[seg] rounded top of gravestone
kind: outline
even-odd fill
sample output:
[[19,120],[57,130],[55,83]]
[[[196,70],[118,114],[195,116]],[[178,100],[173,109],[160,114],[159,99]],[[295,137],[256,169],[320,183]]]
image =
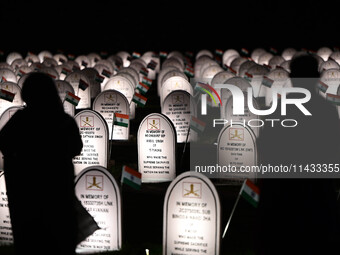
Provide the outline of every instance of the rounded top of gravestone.
[[252,66],[248,69],[247,73],[251,74],[252,75],[257,75],[261,76],[267,74],[269,71],[270,70],[266,67],[262,65],[258,64]]
[[130,60],[128,60],[132,57],[131,56],[128,52],[124,51],[120,51],[115,54],[120,57],[122,59],[123,63],[123,67],[128,67],[130,64]]
[[339,85],[340,81],[340,71],[337,67],[337,69],[331,69],[323,70],[320,76],[320,80],[327,84],[328,85],[332,84],[337,85]]
[[284,61],[284,62],[280,64],[280,68],[281,67],[287,71],[290,72],[290,66],[291,60],[286,60],[288,61]]
[[176,68],[181,71],[185,70],[184,69],[184,65],[182,65],[179,59],[175,57],[170,57],[163,61],[161,69],[164,69],[171,66]]
[[100,55],[96,53],[92,52],[93,53],[89,53],[87,56],[88,59],[90,63],[88,67],[94,67],[96,63],[102,59]]
[[259,65],[264,65],[262,64],[268,65],[270,60],[273,56],[274,55],[268,52],[264,52],[266,53],[261,54],[258,59],[258,61],[257,61]]
[[229,84],[234,85],[241,89],[241,90],[246,92],[248,88],[251,88],[252,87],[250,83],[246,80],[244,78],[238,77],[235,77],[231,78],[225,81],[224,84]]
[[188,77],[182,72],[177,69],[173,70],[172,70],[168,72],[164,75],[162,80],[161,81],[161,86],[163,85],[166,80],[172,77],[176,77],[175,76],[181,77],[187,80],[188,80]]
[[195,78],[200,78],[201,76],[201,72],[200,74],[201,68],[202,66],[207,63],[215,63],[215,61],[210,57],[206,55],[201,56],[199,59],[198,59],[195,61],[194,66],[194,70]]
[[28,53],[26,57],[25,56],[25,61],[30,65],[33,63],[39,63],[40,61],[37,55],[36,55],[32,53]]
[[137,85],[140,79],[138,72],[134,69],[130,67],[124,67],[119,70],[117,74],[119,75],[121,73],[127,73],[131,75],[133,77],[135,86]]
[[[239,57],[239,54],[237,50],[233,49],[229,49],[225,51],[224,52],[222,56],[222,64],[226,65],[228,64],[226,64],[229,58],[233,56]],[[230,62],[228,66],[230,65],[231,61]],[[233,59],[235,59],[234,57]]]
[[19,69],[19,68],[24,66],[28,66],[28,63],[23,59],[16,59],[12,62],[11,66],[15,71]]
[[22,77],[24,75],[29,73],[33,71],[33,68],[30,66],[20,66],[22,67],[18,68],[15,72],[17,76],[17,80],[21,79],[19,78]]
[[104,68],[113,74],[115,71],[111,61],[104,59],[102,59],[98,61],[97,62],[94,66],[95,69],[98,69],[95,67],[99,65],[103,65],[107,68]]
[[285,49],[284,49],[281,55],[286,61],[291,60],[296,52],[297,52],[297,50],[293,48],[287,48]]
[[330,48],[326,47],[322,47],[318,49],[316,54],[321,57],[324,61],[326,61],[332,53],[333,52]]
[[49,67],[54,67],[58,66],[58,62],[53,58],[45,57],[43,62],[42,63],[44,66]]
[[170,52],[169,53],[167,56],[167,58],[176,57],[181,58],[179,59],[184,59],[184,57],[182,53],[179,51],[175,50]]
[[38,56],[40,63],[44,63],[43,62],[46,57],[51,58],[53,58],[53,56],[51,52],[50,51],[44,50],[45,51],[41,51],[38,55]]
[[282,82],[280,83],[287,81],[288,78],[289,80],[289,72],[281,68],[277,68],[272,70],[266,75],[266,76],[271,79],[275,81],[273,82]]
[[339,65],[340,63],[340,51],[335,51],[329,56],[328,60],[333,60],[337,62]]
[[322,63],[321,64],[319,67],[319,72],[322,72],[323,70],[334,69],[340,69],[340,67],[338,63],[336,61],[332,60],[328,60]]
[[276,55],[277,56],[273,56],[269,61],[269,64],[268,65],[273,69],[277,68],[276,67],[281,65],[281,62],[282,64],[285,60],[282,56]]
[[252,58],[254,62],[258,63],[259,57],[265,53],[267,53],[265,52],[267,51],[262,48],[257,48],[253,50],[251,54],[251,60]]
[[13,67],[6,62],[0,62],[0,69],[5,69],[3,68],[8,69],[10,69],[8,70],[14,71]]
[[6,61],[10,66],[14,60],[17,59],[21,59],[23,58],[21,54],[17,52],[12,52],[8,54],[6,60]]
[[40,73],[41,72],[48,74],[49,76],[55,80],[58,80],[59,79],[59,75],[57,71],[52,67],[44,67],[40,69]]
[[214,76],[211,81],[211,85],[214,86],[216,84],[223,84],[229,79],[235,77],[235,74],[232,73],[228,71],[221,71],[214,75]]
[[90,66],[90,61],[87,56],[83,55],[79,55],[81,56],[76,57],[75,62],[77,62],[81,70],[82,69],[83,69]]
[[123,60],[120,56],[116,55],[111,55],[106,59],[111,62],[112,66],[116,69],[121,69],[119,68],[123,67]]
[[16,83],[17,82],[17,78],[15,73],[10,69],[5,68],[1,68],[0,71],[0,81],[4,82],[5,81],[12,82]]
[[239,73],[239,69],[241,65],[242,64],[247,61],[248,61],[248,59],[244,57],[238,57],[234,59],[233,60],[230,65],[231,68],[237,72],[235,73]]
[[197,61],[200,57],[205,56],[209,56],[207,57],[212,58],[214,57],[212,52],[206,49],[202,49],[204,50],[201,50],[196,54],[195,58]]
[[248,60],[246,61],[240,65],[239,72],[238,71],[238,76],[243,77],[244,77],[245,73],[253,66],[258,65],[255,62],[251,60]]
[[203,70],[201,75],[202,77],[202,78],[206,79],[210,79],[214,77],[217,73],[222,72],[223,70],[217,63],[216,65],[212,65],[207,67]]

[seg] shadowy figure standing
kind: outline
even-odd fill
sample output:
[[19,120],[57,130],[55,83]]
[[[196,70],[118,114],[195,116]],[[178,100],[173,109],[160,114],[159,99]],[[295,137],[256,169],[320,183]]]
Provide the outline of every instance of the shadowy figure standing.
[[24,109],[16,112],[0,132],[0,149],[4,155],[4,168],[14,240],[16,254],[74,254],[76,245],[76,221],[74,205],[75,200],[74,185],[74,173],[72,158],[81,153],[82,143],[77,126],[73,118],[65,113],[54,82],[50,77],[42,73],[33,73],[28,76],[23,85],[22,92],[22,98],[26,105]]
[[[336,193],[331,179],[309,179],[263,179],[261,183],[261,199],[259,209],[261,225],[259,238],[260,248],[260,254],[332,254],[339,226],[337,216]],[[340,153],[340,130],[339,119],[336,108],[319,95],[316,88],[319,76],[317,60],[312,56],[307,55],[297,57],[291,61],[291,75],[293,87],[307,88],[311,93],[311,100],[303,105],[313,116],[306,116],[294,105],[287,105],[287,116],[281,116],[279,104],[277,110],[272,116],[266,116],[275,119],[295,119],[299,125],[290,128],[278,126],[265,128],[259,137],[258,144],[262,164],[281,165],[301,165],[311,168],[311,164],[332,164],[339,163]],[[297,98],[298,94],[291,94],[286,98]],[[305,172],[306,176],[313,173]]]

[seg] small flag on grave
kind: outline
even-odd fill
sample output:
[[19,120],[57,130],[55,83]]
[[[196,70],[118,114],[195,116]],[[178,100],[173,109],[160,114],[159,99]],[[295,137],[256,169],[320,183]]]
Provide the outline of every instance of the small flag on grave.
[[141,82],[139,82],[136,87],[141,94],[145,95],[149,89],[149,86]]
[[129,115],[117,113],[114,113],[114,117],[113,119],[114,125],[125,127],[128,127],[129,119]]
[[61,73],[64,73],[62,74],[67,75],[71,73],[73,71],[65,67],[63,67]]
[[135,92],[133,96],[132,101],[136,103],[139,106],[143,106],[141,107],[145,106],[147,100],[148,99],[137,92]]
[[154,70],[155,70],[156,66],[157,66],[157,62],[156,62],[153,60],[152,60],[148,63],[147,68]]
[[101,74],[108,78],[110,78],[112,74],[111,72],[105,69],[103,69]]
[[328,85],[321,81],[319,81],[317,85],[318,89],[322,91],[324,93],[327,91],[328,87]]
[[21,77],[25,74],[27,73],[22,70],[20,68],[17,75],[20,77]]
[[81,98],[77,96],[70,92],[67,92],[65,97],[65,101],[67,101],[75,106],[77,106]]
[[164,51],[160,51],[159,54],[161,58],[166,58],[168,54],[168,53]]
[[149,72],[145,67],[142,67],[140,71],[140,73],[144,75],[145,76],[147,76]]
[[248,73],[247,71],[244,76],[245,79],[250,82],[252,81],[253,75]]
[[150,86],[152,85],[152,80],[144,76],[143,75],[142,82],[143,83],[147,85]]
[[245,180],[241,189],[241,196],[244,198],[251,204],[255,207],[257,207],[259,202],[259,198],[260,192],[259,188],[253,183],[249,180]]
[[194,77],[194,69],[192,67],[188,66],[187,65],[184,71],[184,73],[190,77]]
[[13,102],[15,95],[15,94],[6,90],[2,89],[0,89],[0,98],[10,102]]
[[7,80],[3,75],[0,82],[2,82],[0,83],[7,82]]
[[141,54],[137,52],[133,52],[132,55],[133,58],[140,58],[141,56]]
[[84,91],[85,90],[88,88],[89,84],[87,83],[82,79],[80,79],[79,82],[79,88]]
[[204,131],[206,124],[206,123],[191,115],[190,124],[190,128],[194,130],[194,131],[198,133],[202,133]]
[[340,95],[338,95],[327,93],[326,95],[326,99],[330,102],[336,105],[340,105]]
[[127,184],[133,188],[138,189],[140,189],[141,185],[141,177],[142,177],[141,173],[138,172],[131,168],[127,166],[123,166],[122,168],[122,172],[121,183]]
[[263,76],[262,82],[261,84],[269,88],[271,88],[271,87],[274,82],[275,81],[271,79],[266,76]]
[[249,55],[249,51],[245,48],[242,48],[241,51],[244,55],[248,56]]
[[223,54],[223,50],[219,49],[216,49],[215,52],[216,55],[222,56]]
[[95,81],[100,82],[98,83],[102,83],[104,81],[105,77],[101,76],[100,74],[96,74],[95,77]]
[[69,60],[74,60],[75,59],[75,55],[73,54],[68,54],[67,56]]

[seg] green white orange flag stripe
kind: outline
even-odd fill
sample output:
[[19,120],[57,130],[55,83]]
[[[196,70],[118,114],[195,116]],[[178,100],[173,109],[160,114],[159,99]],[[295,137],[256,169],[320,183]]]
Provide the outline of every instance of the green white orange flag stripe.
[[77,96],[70,92],[67,92],[65,97],[65,101],[66,101],[74,105],[75,106],[77,106],[78,105],[81,98]]
[[326,95],[326,99],[331,102],[337,105],[340,105],[340,95],[338,95],[327,93]]
[[0,98],[10,102],[13,102],[15,95],[15,94],[6,90],[2,89],[0,89]]
[[328,87],[328,85],[321,81],[319,81],[317,85],[317,86],[319,89],[320,90],[324,93],[327,91]]
[[191,115],[190,124],[190,128],[194,130],[195,132],[199,133],[204,131],[206,124],[206,123]]
[[274,82],[275,81],[271,79],[266,76],[263,76],[262,82],[261,84],[269,88],[271,88],[271,87]]
[[140,92],[143,94],[146,94],[149,89],[149,86],[141,82],[139,82],[136,87],[139,91]]
[[252,81],[253,75],[248,73],[247,71],[244,76],[245,79],[250,82]]
[[114,120],[113,118],[114,125],[125,127],[128,127],[129,121],[129,115],[125,114],[118,113],[114,113]]
[[257,207],[259,202],[260,196],[260,191],[258,187],[252,182],[250,180],[246,179],[243,184],[240,193],[243,198],[244,198],[251,204],[255,207]]
[[146,104],[147,98],[141,95],[140,93],[136,92],[135,93],[133,96],[132,101],[134,102],[139,106],[144,106]]
[[121,183],[127,184],[128,185],[136,189],[140,189],[141,184],[141,180],[142,174],[127,166],[123,166],[122,168],[122,172]]

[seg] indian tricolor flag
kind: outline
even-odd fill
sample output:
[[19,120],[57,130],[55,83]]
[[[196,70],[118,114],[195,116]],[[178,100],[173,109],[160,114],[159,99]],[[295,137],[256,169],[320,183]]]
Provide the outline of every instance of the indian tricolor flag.
[[65,97],[65,101],[66,101],[74,105],[75,106],[77,106],[81,98],[77,96],[70,92],[67,92]]
[[10,102],[13,102],[15,95],[15,94],[6,90],[2,89],[0,89],[0,98]]
[[259,202],[260,195],[260,191],[258,187],[253,183],[250,180],[246,179],[243,184],[240,193],[243,198],[244,198],[251,204],[255,207],[257,207]]
[[125,127],[128,127],[129,121],[129,115],[117,113],[114,113],[114,117],[113,122],[114,120],[114,125]]
[[274,83],[274,80],[271,79],[266,76],[263,76],[262,82],[261,84],[269,88],[271,88],[273,83]]
[[190,128],[194,130],[195,132],[200,133],[204,131],[206,124],[206,123],[191,115],[190,124]]
[[143,75],[142,82],[143,83],[147,85],[150,86],[152,85],[152,80],[144,76]]
[[319,81],[317,85],[318,89],[322,91],[324,93],[327,91],[328,87],[328,85],[321,81]]
[[142,107],[146,104],[147,98],[143,96],[137,92],[135,92],[133,96],[132,101],[136,103],[138,106],[142,106]]
[[149,86],[141,82],[139,82],[136,87],[139,91],[140,93],[141,91],[141,94],[145,95],[149,89]]
[[333,102],[332,103],[340,106],[340,95],[338,95],[328,93],[326,94],[326,98],[329,102]]
[[244,76],[245,79],[250,82],[252,81],[253,75],[248,73],[247,71]]
[[126,184],[136,189],[140,189],[141,183],[141,177],[142,177],[141,173],[138,172],[131,168],[127,166],[123,166],[122,168],[122,172],[121,183],[122,183]]
[[1,83],[6,82],[7,82],[7,80],[3,75],[1,78],[1,82],[0,80]]

